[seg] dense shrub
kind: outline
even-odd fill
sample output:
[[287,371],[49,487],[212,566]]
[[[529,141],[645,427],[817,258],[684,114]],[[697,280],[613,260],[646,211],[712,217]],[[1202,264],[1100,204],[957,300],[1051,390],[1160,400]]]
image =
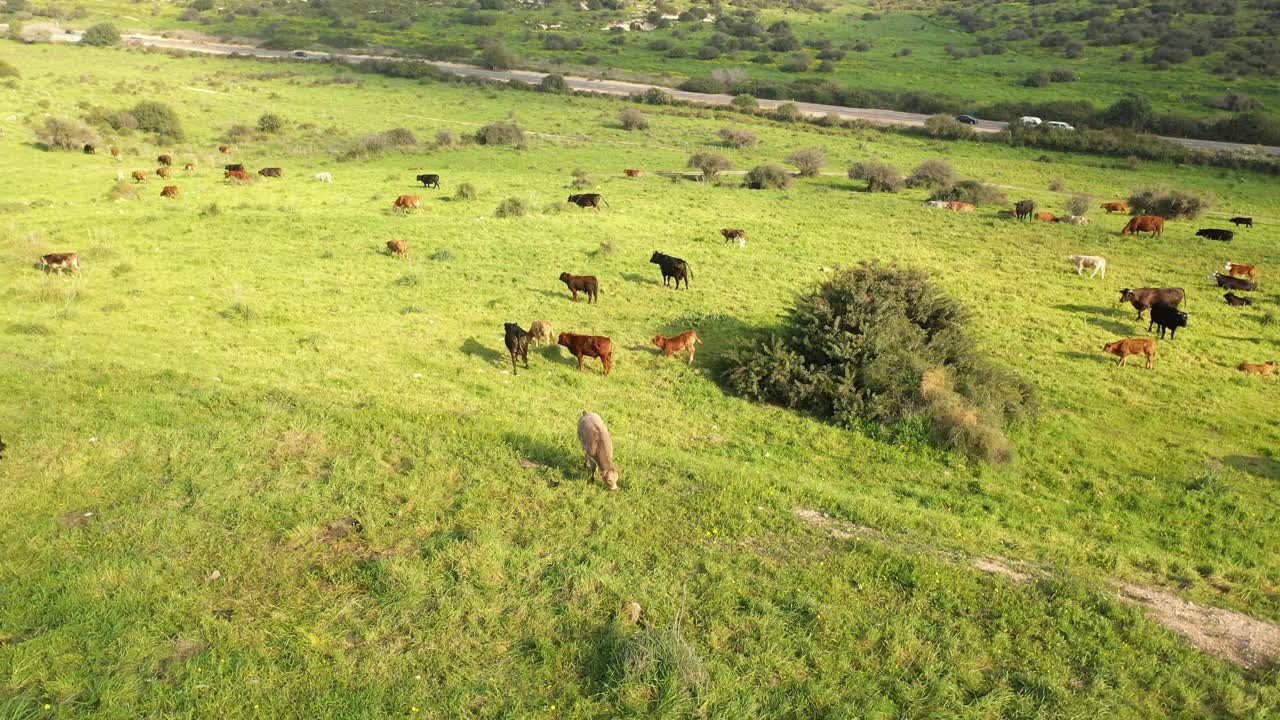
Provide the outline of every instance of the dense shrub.
[[806,72],[809,68],[813,61],[812,57],[805,53],[796,53],[779,65],[779,69],[783,72],[793,73],[802,72]]
[[476,134],[476,142],[483,145],[505,145],[522,146],[525,142],[525,136],[523,131],[515,122],[505,121],[500,121],[483,126]]
[[155,101],[140,101],[128,112],[136,121],[138,130],[155,133],[161,140],[177,142],[184,139],[185,135],[180,119],[175,110],[169,106]]
[[526,216],[529,212],[528,205],[525,200],[515,197],[511,197],[503,200],[495,210],[495,217],[502,218],[517,217]]
[[514,52],[499,40],[491,40],[485,44],[480,55],[480,65],[492,70],[506,70],[518,64],[519,60]]
[[793,184],[793,177],[783,166],[773,163],[767,163],[753,168],[744,176],[744,186],[753,189],[787,189]]
[[848,175],[851,179],[868,181],[868,192],[898,192],[903,184],[903,180],[898,170],[893,166],[887,163],[879,161],[859,161],[849,168]]
[[1052,82],[1072,82],[1077,80],[1078,78],[1074,70],[1067,68],[1057,68],[1050,71],[1049,78]]
[[747,94],[737,94],[730,103],[740,110],[753,110],[759,107],[759,102],[754,96]]
[[1046,72],[1042,71],[1035,71],[1029,75],[1024,79],[1023,84],[1029,87],[1035,87],[1039,88],[1046,87],[1051,83],[1050,75]]
[[916,166],[906,181],[907,187],[922,187],[936,189],[949,187],[955,180],[954,171],[948,162],[942,159],[929,159]]
[[701,151],[692,155],[688,160],[687,167],[699,170],[702,174],[704,180],[714,180],[720,173],[734,168],[732,162],[722,154],[711,151]]
[[626,108],[619,113],[618,119],[622,127],[627,130],[646,130],[650,126],[646,116],[639,110],[635,108]]
[[969,179],[959,181],[948,187],[932,193],[931,200],[940,200],[966,202],[976,205],[1002,205],[1007,204],[1007,197],[1003,191],[996,187],[977,180]]
[[658,105],[670,105],[674,102],[674,98],[668,92],[656,87],[651,87],[639,95],[636,99],[643,104]]
[[79,121],[56,117],[48,117],[43,126],[35,130],[37,141],[47,149],[70,150],[80,150],[86,144],[95,144],[99,142],[99,137],[96,131]]
[[412,131],[407,128],[395,128],[389,130],[364,136],[349,147],[338,156],[338,160],[347,161],[366,158],[390,151],[415,147],[417,143],[416,137]]
[[814,147],[797,150],[787,156],[786,162],[797,168],[797,174],[801,177],[814,177],[818,175],[825,161],[825,153],[823,149]]
[[742,128],[726,127],[719,130],[719,134],[724,145],[735,149],[755,146],[759,141],[758,137],[754,132]]
[[772,117],[777,120],[784,122],[796,122],[803,118],[803,113],[795,103],[788,103],[781,104],[773,110]]
[[726,356],[725,384],[736,394],[810,413],[853,429],[915,421],[926,421],[942,444],[965,452],[977,459],[1003,462],[1011,453],[1001,430],[1006,423],[1032,412],[1036,403],[1031,385],[995,365],[979,351],[969,332],[970,315],[965,308],[933,287],[923,271],[865,262],[840,272],[813,291],[798,298],[786,315],[782,327],[764,341],[731,350]]
[[1092,198],[1086,194],[1077,194],[1072,197],[1065,203],[1065,207],[1070,215],[1075,216],[1084,216],[1092,206]]
[[452,130],[448,128],[439,128],[435,133],[435,143],[438,148],[451,148],[457,144],[457,140]]
[[1214,199],[1211,194],[1199,194],[1188,191],[1172,189],[1162,186],[1148,186],[1135,189],[1129,198],[1129,204],[1134,214],[1156,215],[1169,219],[1195,219],[1202,213],[1213,207]]
[[81,37],[80,43],[92,46],[106,46],[117,45],[121,42],[121,37],[117,28],[112,23],[99,23],[88,28]]
[[0,78],[7,78],[11,77],[15,78],[21,76],[17,68],[7,61],[0,59]]
[[951,114],[935,114],[926,119],[924,126],[930,136],[949,139],[960,139],[972,137],[975,132],[971,126],[959,122]]
[[543,92],[557,94],[565,93],[569,91],[569,87],[563,75],[553,73],[543,77],[539,83],[538,89]]
[[[1245,93],[1231,92],[1221,96],[1214,98],[1208,102],[1209,107],[1236,112],[1247,112],[1258,107],[1259,103]],[[0,66],[0,78],[4,75],[2,66]]]
[[1059,177],[1050,178],[1048,185],[1048,189],[1053,192],[1062,192],[1065,188],[1065,181]]
[[267,133],[277,133],[284,129],[285,121],[278,115],[269,112],[261,115],[257,122],[257,129],[262,132]]
[[472,184],[468,183],[461,183],[453,195],[453,199],[459,201],[473,201],[478,199],[478,192]]

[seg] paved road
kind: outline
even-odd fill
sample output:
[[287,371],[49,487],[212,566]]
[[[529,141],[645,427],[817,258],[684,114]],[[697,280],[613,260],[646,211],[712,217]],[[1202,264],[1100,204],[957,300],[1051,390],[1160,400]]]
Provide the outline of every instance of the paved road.
[[[237,54],[273,58],[288,58],[301,61],[321,61],[332,57],[355,62],[366,60],[406,60],[396,57],[340,53],[307,52],[305,57],[297,57],[295,52],[265,49],[244,45],[166,37],[135,32],[125,36],[126,41],[148,46],[219,55]],[[733,96],[722,94],[699,93],[640,83],[566,76],[566,85],[575,90],[617,95],[632,95],[656,87],[682,100],[714,105],[728,105]],[[878,109],[846,107],[804,102],[794,102],[803,113],[816,116],[836,115],[843,119],[868,121],[903,126],[922,126],[929,115]],[[546,73],[520,70],[495,71],[464,64],[434,61],[433,65],[444,71],[462,76],[502,81],[519,80],[534,84],[539,83]],[[1194,149],[1211,151],[1224,150],[1237,151],[1256,150],[1280,156],[1280,147],[1252,145],[1206,140],[1166,137],[1162,138]],[[981,119],[974,129],[983,132],[997,132],[1007,127],[1008,123]],[[51,39],[56,42],[77,42],[80,38],[80,32],[53,33]],[[788,102],[761,99],[760,107],[771,109]]]

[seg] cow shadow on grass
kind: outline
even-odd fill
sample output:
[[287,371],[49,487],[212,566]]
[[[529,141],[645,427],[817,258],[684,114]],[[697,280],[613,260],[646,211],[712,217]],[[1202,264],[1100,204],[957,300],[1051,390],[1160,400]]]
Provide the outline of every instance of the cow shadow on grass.
[[1255,455],[1230,455],[1222,459],[1224,463],[1236,469],[1267,480],[1280,481],[1280,462],[1266,457]]
[[476,338],[472,337],[463,342],[459,350],[464,354],[469,356],[486,362],[493,365],[500,365],[509,358],[505,352],[500,352],[479,342]]
[[1057,353],[1061,356],[1080,361],[1090,361],[1098,363],[1114,364],[1115,360],[1115,356],[1107,354],[1101,352],[1101,344],[1099,344],[1099,352],[1095,353],[1091,353],[1079,351],[1064,351]]
[[620,278],[629,282],[642,284],[655,285],[660,285],[661,283],[656,279],[651,276],[647,276],[634,273],[623,273]]
[[561,476],[552,482],[569,479],[576,470],[584,470],[578,475],[585,475],[585,465],[581,464],[582,456],[568,451],[564,448],[528,435],[513,433],[505,433],[503,439],[520,458],[541,466]]
[[566,366],[572,368],[576,368],[577,364],[576,358],[566,352],[562,352],[562,347],[557,344],[542,346],[536,349],[530,347],[531,354],[535,353],[546,361]]
[[1117,315],[1114,309],[1098,306],[1071,304],[1062,304],[1054,306],[1056,309],[1071,313],[1090,316],[1085,320],[1090,324],[1116,334],[1128,335],[1135,333],[1135,326],[1129,325],[1117,320]]

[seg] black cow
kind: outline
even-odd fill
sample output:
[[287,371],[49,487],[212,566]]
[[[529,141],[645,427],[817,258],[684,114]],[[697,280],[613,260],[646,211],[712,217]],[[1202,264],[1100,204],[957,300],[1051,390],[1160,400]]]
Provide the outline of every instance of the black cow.
[[682,259],[671,256],[655,251],[651,257],[650,262],[659,265],[664,281],[664,286],[669,286],[671,277],[675,279],[675,287],[679,290],[681,278],[685,284],[685,289],[688,289],[691,273],[687,262]]
[[1238,227],[1242,225],[1252,228],[1253,224],[1253,219],[1250,217],[1238,217],[1240,216],[1231,218],[1228,220]]
[[1233,240],[1234,234],[1232,231],[1223,229],[1211,229],[1201,229],[1196,232],[1196,236],[1214,240],[1228,242]]
[[1233,277],[1229,275],[1225,275],[1215,272],[1213,275],[1207,276],[1211,279],[1215,279],[1219,287],[1230,290],[1254,291],[1256,288],[1256,283],[1246,279]]
[[1170,331],[1170,338],[1176,337],[1176,329],[1180,327],[1186,327],[1188,315],[1171,304],[1158,302],[1151,307],[1149,327],[1149,333],[1153,325],[1160,326],[1159,337],[1163,340],[1166,329]]
[[1034,200],[1022,200],[1015,203],[1015,217],[1019,220],[1025,220],[1031,217],[1035,213],[1036,204]]
[[1231,292],[1227,292],[1223,296],[1228,305],[1235,307],[1246,306],[1251,306],[1254,301],[1250,298],[1238,296]]
[[237,172],[241,172],[245,171],[245,166],[241,163],[237,163],[231,164],[224,165],[224,170],[228,171]]
[[423,184],[424,187],[431,187],[439,190],[440,175],[436,174],[421,174],[416,176],[417,181]]
[[173,162],[172,157],[167,154],[162,154],[157,157],[157,161],[160,165],[165,166],[171,166]]
[[90,144],[84,144],[83,149],[83,154],[91,155],[96,154],[96,149],[94,145]]
[[608,206],[601,195],[597,193],[587,193],[585,194],[575,194],[568,196],[567,202],[573,203],[580,207],[585,208],[590,207],[599,210],[600,202]]
[[276,167],[267,167],[259,170],[258,174],[264,177],[282,178],[282,168]]
[[518,374],[516,362],[517,356],[522,357],[525,366],[528,370],[528,356],[529,334],[516,323],[504,323],[505,333],[505,344],[509,352],[513,368],[513,374]]

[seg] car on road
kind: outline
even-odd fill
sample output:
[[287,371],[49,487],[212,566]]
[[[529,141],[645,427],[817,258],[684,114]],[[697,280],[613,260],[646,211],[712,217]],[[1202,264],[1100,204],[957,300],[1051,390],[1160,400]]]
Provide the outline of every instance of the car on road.
[[955,119],[959,122],[964,124],[973,125],[978,125],[978,120],[974,117],[970,115],[958,115]]
[[308,56],[307,52],[300,50],[295,50],[293,53],[293,57],[304,58]]
[[1024,116],[1019,119],[1019,123],[1024,126],[1036,127],[1042,124],[1041,118],[1033,116]]
[[1074,130],[1075,128],[1071,125],[1065,122],[1057,121],[1050,121],[1044,124],[1050,129],[1061,130]]

